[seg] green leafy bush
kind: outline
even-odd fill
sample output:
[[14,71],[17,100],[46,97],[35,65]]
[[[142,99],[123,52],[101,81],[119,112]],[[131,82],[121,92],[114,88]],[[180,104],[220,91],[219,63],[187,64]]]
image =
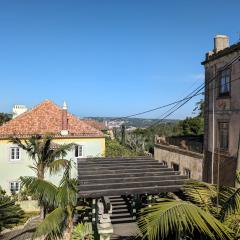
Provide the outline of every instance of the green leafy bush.
[[10,228],[14,226],[19,223],[24,216],[24,212],[23,211],[20,207],[19,205],[15,204],[15,200],[11,199],[8,195],[7,197],[5,190],[4,192],[0,187],[0,233],[3,229],[4,228]]

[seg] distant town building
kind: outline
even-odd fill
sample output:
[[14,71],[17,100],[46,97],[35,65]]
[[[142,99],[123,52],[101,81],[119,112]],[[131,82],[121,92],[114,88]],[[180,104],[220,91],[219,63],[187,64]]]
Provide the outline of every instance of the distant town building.
[[234,186],[235,182],[235,173],[240,164],[237,160],[238,156],[238,152],[240,131],[240,62],[238,59],[231,64],[230,63],[240,55],[240,43],[235,44],[230,46],[228,36],[222,35],[217,35],[214,39],[214,49],[206,54],[206,57],[202,64],[205,68],[205,121],[204,150],[203,179],[204,181],[217,183],[219,178],[220,184]]
[[[44,101],[30,110],[26,111],[22,111],[25,107],[14,107],[14,110],[21,109],[21,111],[15,111],[19,114],[15,118],[4,124],[0,128],[0,186],[9,193],[10,192],[16,192],[20,189],[19,176],[34,176],[34,171],[29,167],[31,164],[31,160],[26,152],[10,142],[9,139],[13,136],[24,140],[32,135],[44,135],[49,132],[54,138],[53,142],[57,144],[72,143],[76,143],[72,150],[68,154],[66,158],[71,159],[76,162],[77,158],[96,157],[103,157],[105,154],[105,139],[104,134],[100,131],[101,127],[96,123],[81,120],[69,113],[67,109],[67,105],[65,102],[62,108],[58,106],[48,99]],[[61,177],[61,173],[53,176],[48,175],[48,179],[57,184]],[[73,178],[77,176],[77,170],[75,166],[72,173]]]
[[12,110],[12,117],[15,118],[21,114],[27,111],[28,110],[26,106],[24,105],[14,105],[13,109]]

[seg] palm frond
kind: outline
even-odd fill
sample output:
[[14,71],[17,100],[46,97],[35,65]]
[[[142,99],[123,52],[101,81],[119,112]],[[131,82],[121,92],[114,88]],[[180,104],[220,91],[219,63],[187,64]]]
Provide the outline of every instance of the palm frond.
[[58,205],[64,208],[65,207],[69,205],[72,206],[76,206],[77,202],[77,198],[76,189],[71,186],[67,185],[60,186],[56,197],[56,201]]
[[92,224],[87,222],[86,223],[82,223],[76,224],[78,225],[74,227],[72,236],[72,240],[84,240],[89,239],[87,240],[94,239],[93,234]]
[[31,193],[35,194],[40,202],[41,203],[50,207],[54,207],[56,204],[56,197],[58,189],[55,185],[50,182],[36,178],[37,177],[22,177],[20,178],[21,182],[21,186],[24,187],[26,187]]
[[74,144],[70,143],[71,144],[66,144],[60,145],[55,149],[52,151],[51,156],[53,160],[61,158],[64,158],[67,154],[67,152],[73,148]]
[[151,207],[145,208],[139,222],[140,228],[144,234],[144,238],[148,237],[149,240],[158,239],[162,239],[166,238],[170,236],[178,237],[185,236],[194,236],[194,234],[201,234],[211,239],[233,239],[231,234],[231,230],[225,226],[219,221],[215,218],[209,213],[203,210],[199,207],[189,202],[176,200],[162,199],[162,202],[154,205]]
[[68,164],[69,161],[65,159],[60,159],[56,160],[50,163],[48,166],[50,173],[50,174],[59,172],[61,170],[66,168]]
[[240,171],[237,171],[236,174],[236,180],[239,185],[240,183]]
[[227,200],[224,202],[220,213],[222,220],[225,220],[226,217],[230,215],[235,213],[240,212],[240,189],[228,188],[224,190],[226,191],[221,191],[221,195],[224,195]]
[[44,236],[44,239],[49,240],[53,240],[57,239],[62,238],[64,230],[66,227],[66,214],[65,210],[59,207],[58,207],[50,213],[46,215],[45,219],[43,220],[37,228],[35,233],[34,234],[33,238],[37,238],[43,236]]
[[192,180],[188,180],[187,182],[186,180],[183,190],[184,194],[187,200],[191,202],[196,204],[198,206],[207,211],[209,211],[216,216],[218,212],[216,204],[216,199],[218,194],[216,185],[209,184],[209,183]]

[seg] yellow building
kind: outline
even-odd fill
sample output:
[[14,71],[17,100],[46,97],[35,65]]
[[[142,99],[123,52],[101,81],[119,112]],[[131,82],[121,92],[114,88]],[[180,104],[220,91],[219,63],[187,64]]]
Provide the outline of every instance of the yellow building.
[[[54,138],[54,142],[61,144],[68,143],[75,143],[74,149],[68,153],[66,159],[72,159],[76,165],[77,158],[85,157],[101,157],[105,155],[105,138],[102,132],[96,128],[97,124],[91,124],[91,121],[85,121],[79,119],[68,112],[66,104],[61,108],[49,100],[44,101],[32,109],[21,113],[21,114],[0,127],[0,186],[9,193],[12,191],[18,191],[20,187],[19,180],[19,176],[34,176],[34,171],[30,168],[31,162],[26,152],[18,147],[9,142],[9,138],[13,136],[25,139],[32,135],[43,135],[50,132]],[[48,175],[49,180],[57,183],[61,176],[61,172],[57,175],[52,176]],[[75,166],[72,173],[73,178],[77,176],[77,170]]]

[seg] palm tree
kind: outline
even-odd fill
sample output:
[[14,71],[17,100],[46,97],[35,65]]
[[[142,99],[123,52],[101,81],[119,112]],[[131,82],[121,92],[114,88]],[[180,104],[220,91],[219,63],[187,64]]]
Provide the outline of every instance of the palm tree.
[[[194,239],[202,239],[201,236],[205,239],[238,239],[240,235],[240,188],[236,188],[223,186],[219,186],[211,184],[189,180],[185,185],[183,191],[172,199],[170,198],[159,198],[157,203],[150,207],[143,209],[141,216],[139,220],[139,225],[143,234],[143,238],[154,239],[183,239],[187,238]],[[237,173],[236,180],[240,184],[240,173]]]
[[77,180],[70,178],[71,165],[71,161],[67,161],[64,173],[59,186],[57,186],[45,180],[34,177],[21,177],[21,184],[24,186],[37,196],[46,207],[47,205],[50,210],[49,214],[47,214],[45,218],[40,224],[37,228],[35,233],[33,237],[36,238],[42,236],[44,236],[46,240],[63,238],[64,239],[71,239],[71,234],[73,227],[73,215],[75,208],[77,204]]
[[[67,144],[59,145],[53,142],[53,138],[49,135],[43,136],[37,135],[33,135],[28,139],[22,140],[16,137],[12,137],[10,141],[18,146],[22,149],[26,151],[29,156],[32,161],[33,159],[33,165],[30,166],[36,173],[37,178],[42,180],[45,178],[45,174],[48,169],[51,173],[55,173],[66,166],[68,161],[63,158],[67,155],[67,152],[72,148],[73,144]],[[40,203],[40,207],[41,217],[44,218],[45,213],[45,209],[43,204],[41,203],[41,199],[39,199]]]
[[3,191],[0,187],[0,232],[1,232],[3,228],[7,228],[19,223],[24,216],[24,213],[20,206],[14,203],[16,202],[8,196],[6,195],[5,191]]
[[73,144],[67,144],[59,145],[53,142],[53,137],[49,135],[44,136],[36,135],[32,135],[29,139],[23,140],[17,137],[12,137],[10,141],[15,144],[19,146],[19,147],[27,152],[29,156],[33,161],[33,165],[31,167],[36,173],[37,177],[40,179],[44,179],[46,170],[50,169],[50,173],[59,171],[63,167],[67,164],[66,160],[62,159],[68,154],[66,153],[72,148]]

